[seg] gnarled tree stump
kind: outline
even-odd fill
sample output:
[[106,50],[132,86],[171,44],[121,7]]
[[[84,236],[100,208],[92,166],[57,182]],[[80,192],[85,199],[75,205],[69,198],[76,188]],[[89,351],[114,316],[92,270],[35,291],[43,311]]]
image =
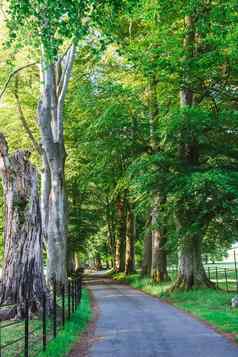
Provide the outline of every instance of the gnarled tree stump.
[[31,312],[36,312],[41,307],[42,295],[46,290],[43,271],[42,248],[42,234],[40,209],[37,185],[37,172],[35,168],[29,160],[30,152],[26,151],[17,151],[11,156],[9,156],[7,143],[4,136],[0,133],[0,173],[2,180],[5,201],[4,238],[4,261],[0,289],[0,300],[1,304],[16,304],[16,308],[9,311],[9,317],[22,316],[24,304],[27,297],[30,300],[29,305]]

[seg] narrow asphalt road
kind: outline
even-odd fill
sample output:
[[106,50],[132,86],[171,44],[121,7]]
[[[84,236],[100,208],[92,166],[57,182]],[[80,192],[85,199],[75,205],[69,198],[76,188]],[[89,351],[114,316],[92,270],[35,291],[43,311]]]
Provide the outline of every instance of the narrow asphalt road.
[[91,341],[88,352],[88,357],[189,357],[238,357],[238,347],[234,345],[224,337],[215,332],[210,328],[186,314],[169,305],[161,302],[157,299],[135,290],[125,285],[113,283],[105,279],[98,277],[88,280],[88,286],[94,295],[95,301],[99,309],[99,314],[94,332],[94,336],[91,336]]

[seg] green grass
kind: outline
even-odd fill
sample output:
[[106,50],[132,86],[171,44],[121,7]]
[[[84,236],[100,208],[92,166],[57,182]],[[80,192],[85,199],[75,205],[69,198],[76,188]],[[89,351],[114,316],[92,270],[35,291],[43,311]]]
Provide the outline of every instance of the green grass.
[[186,311],[216,327],[219,331],[233,334],[238,343],[238,309],[232,309],[230,303],[235,294],[233,293],[219,290],[207,289],[200,289],[189,291],[168,292],[168,288],[171,286],[171,282],[160,284],[153,283],[152,279],[148,278],[143,278],[138,274],[133,274],[129,276],[125,276],[124,274],[116,274],[113,278],[117,280],[126,282],[135,288],[138,288],[152,295],[157,296],[183,310]]
[[43,352],[39,354],[39,357],[60,357],[67,356],[71,349],[74,343],[78,341],[80,335],[85,329],[91,317],[91,307],[88,292],[87,290],[83,289],[81,303],[80,305],[72,317],[70,321],[67,322],[64,329],[60,331],[56,338],[47,345],[47,351],[43,353]]
[[125,282],[132,286],[132,287],[140,289],[152,295],[156,296],[160,296],[169,288],[171,284],[170,282],[166,283],[158,284],[154,283],[151,278],[143,277],[141,277],[138,273],[127,276],[123,273],[118,273],[120,274],[115,274],[113,275],[113,279],[118,281]]
[[200,289],[187,292],[180,292],[166,293],[162,298],[166,299],[171,302],[176,306],[188,312],[189,312],[203,320],[208,322],[222,332],[235,334],[234,335],[238,342],[238,313],[237,309],[232,309],[230,304],[231,298],[235,295],[232,293],[228,293],[223,291],[210,289]]
[[[58,329],[58,333],[57,338],[48,343],[46,352],[42,352],[37,356],[44,357],[48,356],[61,357],[66,356],[74,343],[78,340],[80,334],[86,327],[91,316],[91,306],[87,289],[82,289],[82,297],[80,305],[71,318],[71,320],[66,322],[64,330],[60,326]],[[1,344],[3,345],[22,337],[23,339],[17,343],[4,349],[3,356],[6,357],[23,356],[24,341],[24,321],[16,325],[1,329]],[[29,336],[29,346],[30,356],[38,352],[42,349],[42,322],[36,319],[29,321],[29,330],[35,332]],[[53,331],[52,320],[47,320],[47,337],[49,341],[53,338]],[[59,306],[61,305],[61,299],[56,299]],[[8,321],[2,323],[2,325],[9,323]],[[66,307],[67,305],[67,298],[66,300]]]

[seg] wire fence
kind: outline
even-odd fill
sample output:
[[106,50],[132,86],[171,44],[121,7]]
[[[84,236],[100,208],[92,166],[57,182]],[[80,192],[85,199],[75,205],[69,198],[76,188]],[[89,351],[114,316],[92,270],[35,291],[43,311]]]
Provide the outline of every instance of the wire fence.
[[206,272],[209,279],[210,280],[215,284],[217,288],[220,288],[227,291],[228,292],[237,292],[238,294],[238,280],[237,267],[231,268],[215,266],[210,266],[206,267]]
[[[213,282],[217,288],[224,290],[228,292],[238,292],[238,264],[235,250],[233,256],[233,261],[226,262],[210,263],[204,264],[205,271],[209,280]],[[168,270],[171,280],[175,280],[177,276],[178,272],[177,266],[169,266]]]
[[[31,300],[27,299],[24,302],[24,309],[23,318],[20,320],[12,320],[0,321],[0,357],[32,357],[36,356],[41,352],[46,350],[47,344],[55,338],[60,330],[64,328],[66,321],[70,320],[80,303],[82,291],[82,277],[80,276],[75,279],[69,279],[65,285],[62,285],[60,289],[54,283],[49,295],[43,294],[41,302],[41,314],[32,316],[30,309]],[[17,305],[0,305],[0,309],[7,308],[13,308]],[[49,309],[46,302],[49,301],[49,296],[52,303],[51,309]]]

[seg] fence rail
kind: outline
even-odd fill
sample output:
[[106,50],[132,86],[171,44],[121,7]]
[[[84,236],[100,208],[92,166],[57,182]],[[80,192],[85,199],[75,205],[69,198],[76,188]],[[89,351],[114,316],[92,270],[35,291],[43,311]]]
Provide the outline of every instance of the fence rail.
[[[228,292],[237,292],[238,294],[238,281],[237,270],[234,268],[221,267],[217,266],[214,263],[214,266],[211,266],[205,267],[205,270],[208,278],[214,283],[217,288],[225,290]],[[178,269],[173,267],[174,268],[168,268],[168,273],[172,281],[176,279],[178,273]]]
[[217,288],[220,288],[227,291],[228,292],[238,292],[238,283],[237,268],[231,268],[215,266],[213,267],[209,266],[206,268],[206,272],[209,279],[210,280],[215,284]]
[[[21,356],[28,357],[32,357],[37,356],[40,352],[45,351],[48,343],[56,337],[60,329],[64,328],[66,320],[70,320],[81,301],[82,285],[82,278],[81,276],[75,279],[69,279],[67,284],[58,289],[55,282],[50,293],[50,298],[52,302],[52,308],[48,312],[47,303],[48,295],[43,294],[41,303],[42,307],[42,310],[39,316],[35,317],[30,316],[30,306],[31,300],[26,299],[24,305],[24,318],[21,320],[16,320],[0,321],[0,357],[17,357]],[[10,306],[14,307],[15,305],[0,305],[0,309]]]
[[[222,289],[228,292],[238,292],[238,264],[235,250],[233,256],[233,261],[227,262],[212,263],[204,264],[204,267],[208,278],[214,283],[217,288]],[[176,279],[178,271],[177,266],[173,265],[168,268],[168,272],[172,280]]]

